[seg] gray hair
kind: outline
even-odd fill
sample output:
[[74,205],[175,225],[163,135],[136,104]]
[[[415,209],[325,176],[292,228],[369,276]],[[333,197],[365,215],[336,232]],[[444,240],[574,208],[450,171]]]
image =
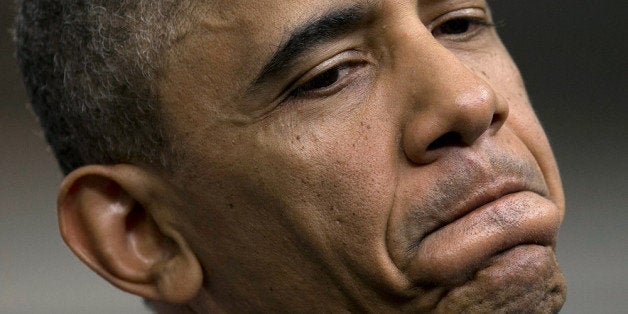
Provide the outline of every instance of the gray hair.
[[169,146],[158,115],[159,103],[155,89],[156,80],[164,61],[161,56],[181,32],[182,18],[191,11],[185,5],[190,1],[160,0],[18,0],[18,14],[15,30],[18,60],[32,107],[38,117],[46,138],[53,150],[64,173],[87,164],[144,163],[166,166]]

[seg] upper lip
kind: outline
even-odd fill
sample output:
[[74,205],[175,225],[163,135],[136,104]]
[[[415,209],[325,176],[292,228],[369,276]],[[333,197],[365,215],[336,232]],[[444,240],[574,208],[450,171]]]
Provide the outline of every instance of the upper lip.
[[499,199],[510,194],[525,191],[530,191],[542,196],[546,196],[546,191],[540,188],[522,181],[517,178],[511,178],[507,177],[505,178],[495,179],[495,183],[487,188],[480,188],[474,193],[474,197],[468,199],[463,205],[453,212],[453,216],[451,220],[446,223],[449,223],[461,217],[474,210]]

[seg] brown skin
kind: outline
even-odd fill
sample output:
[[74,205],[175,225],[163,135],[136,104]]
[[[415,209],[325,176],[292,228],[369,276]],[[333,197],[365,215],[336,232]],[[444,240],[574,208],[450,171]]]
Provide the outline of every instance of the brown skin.
[[[197,24],[166,56],[168,64],[159,83],[164,119],[181,157],[178,168],[166,173],[145,165],[87,166],[67,176],[58,200],[62,234],[72,249],[93,269],[120,288],[157,301],[164,312],[174,302],[196,312],[288,311],[293,312],[345,311],[398,312],[556,312],[565,300],[565,284],[554,254],[556,235],[564,214],[564,199],[556,163],[543,131],[531,107],[517,69],[493,28],[476,23],[455,35],[442,25],[455,18],[492,21],[485,1],[370,1],[297,1],[218,1],[210,5]],[[370,8],[369,19],[341,37],[308,50],[286,73],[251,90],[250,84],[290,31],[330,10],[351,7],[358,3]],[[338,76],[318,84],[307,84],[329,69]]]

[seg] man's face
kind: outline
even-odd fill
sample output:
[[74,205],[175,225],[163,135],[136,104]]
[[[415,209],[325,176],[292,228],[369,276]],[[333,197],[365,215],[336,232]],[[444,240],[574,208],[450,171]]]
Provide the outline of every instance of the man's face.
[[423,1],[268,1],[217,1],[207,6],[192,29],[169,53],[160,89],[164,117],[182,157],[175,181],[184,188],[189,208],[180,214],[180,228],[205,269],[205,288],[217,304],[228,310],[301,310],[442,311],[559,309],[564,299],[564,283],[553,249],[564,211],[562,188],[551,149],[529,103],[519,73],[494,30],[488,5],[482,0]]

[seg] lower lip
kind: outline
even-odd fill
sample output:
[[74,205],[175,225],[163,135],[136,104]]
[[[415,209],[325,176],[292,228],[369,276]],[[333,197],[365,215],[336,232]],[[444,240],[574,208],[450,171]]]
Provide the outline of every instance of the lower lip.
[[527,243],[552,244],[561,221],[559,212],[552,202],[535,193],[526,191],[510,194],[476,209],[465,216],[441,228],[424,238],[419,245],[416,254],[407,268],[408,274],[417,284],[432,284],[456,286],[468,281],[478,270],[483,268],[501,252],[505,252],[509,249]]

